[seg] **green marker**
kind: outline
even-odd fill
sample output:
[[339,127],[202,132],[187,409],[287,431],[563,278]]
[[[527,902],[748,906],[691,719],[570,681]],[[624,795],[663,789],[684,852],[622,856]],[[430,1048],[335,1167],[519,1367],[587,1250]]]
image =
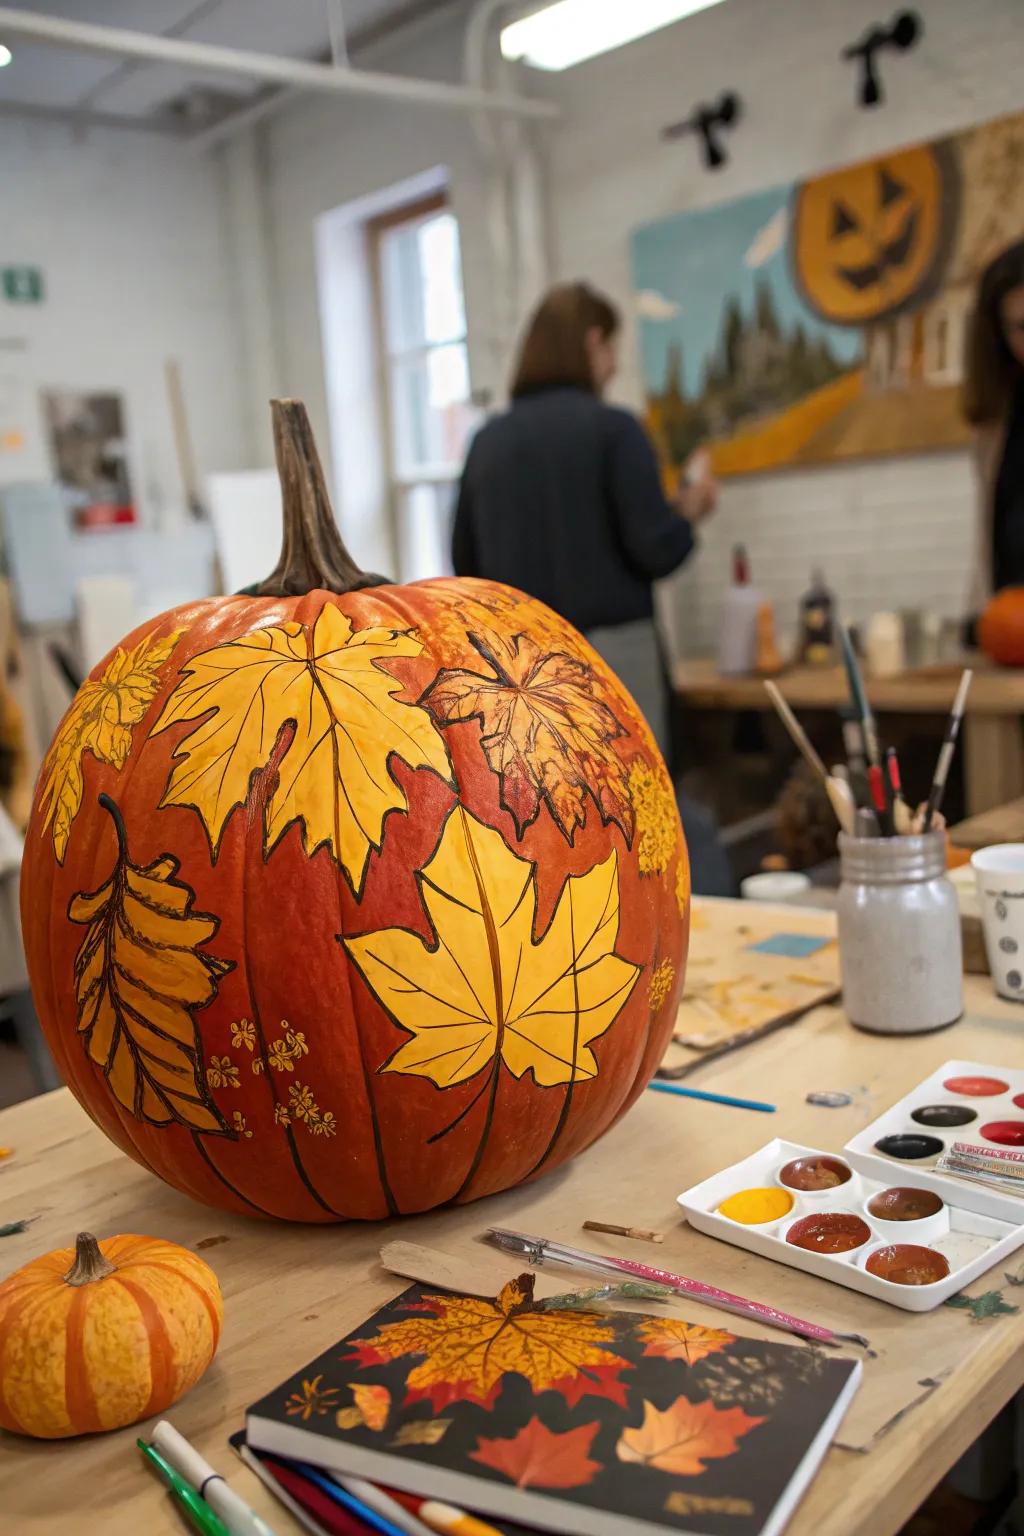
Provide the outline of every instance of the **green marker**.
[[228,1528],[202,1496],[183,1478],[179,1475],[156,1449],[139,1437],[136,1445],[158,1471],[183,1509],[191,1523],[202,1536],[231,1536]]

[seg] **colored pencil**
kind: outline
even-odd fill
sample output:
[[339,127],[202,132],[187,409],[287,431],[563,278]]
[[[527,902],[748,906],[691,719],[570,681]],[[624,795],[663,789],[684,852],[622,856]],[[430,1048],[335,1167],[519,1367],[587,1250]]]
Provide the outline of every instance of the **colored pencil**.
[[604,1276],[626,1274],[654,1285],[660,1285],[715,1308],[825,1344],[835,1344],[849,1337],[783,1312],[769,1305],[747,1299],[702,1282],[634,1260],[582,1250],[556,1241],[491,1226],[487,1232],[487,1238],[500,1248],[526,1258],[533,1264],[541,1264],[547,1260],[588,1273]]
[[[284,1485],[270,1468],[263,1459],[250,1449],[246,1443],[244,1432],[238,1432],[229,1437],[230,1446],[253,1474],[294,1517],[300,1525],[314,1536],[334,1536],[327,1526],[315,1517],[311,1510],[304,1507]],[[338,1531],[337,1536],[364,1536],[365,1532],[353,1520],[348,1532]],[[331,1512],[335,1514],[334,1507],[327,1505]]]
[[340,1508],[383,1536],[407,1536],[403,1528],[336,1483],[334,1479],[315,1467],[304,1462],[294,1462],[283,1459],[282,1464],[310,1483]]
[[945,736],[938,759],[931,789],[926,806],[923,821],[923,833],[930,831],[933,819],[941,806],[965,708],[967,696],[973,677],[972,669],[966,669],[962,675],[949,719]]
[[501,1536],[500,1532],[493,1526],[462,1510],[432,1499],[426,1499],[397,1490],[388,1490],[389,1494],[407,1509],[415,1512],[419,1520],[440,1536]]
[[677,1083],[653,1079],[647,1084],[650,1090],[661,1092],[727,1106],[762,1112],[776,1112],[776,1105],[686,1087]]

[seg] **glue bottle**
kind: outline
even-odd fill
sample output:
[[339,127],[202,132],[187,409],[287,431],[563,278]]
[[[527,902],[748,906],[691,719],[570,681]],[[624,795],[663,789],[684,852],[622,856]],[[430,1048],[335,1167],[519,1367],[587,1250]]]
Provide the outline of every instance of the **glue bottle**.
[[749,563],[745,545],[736,544],[732,553],[732,580],[723,597],[719,624],[718,669],[722,675],[747,675],[755,670],[757,650],[757,633],[758,613],[762,600],[757,590],[751,585]]

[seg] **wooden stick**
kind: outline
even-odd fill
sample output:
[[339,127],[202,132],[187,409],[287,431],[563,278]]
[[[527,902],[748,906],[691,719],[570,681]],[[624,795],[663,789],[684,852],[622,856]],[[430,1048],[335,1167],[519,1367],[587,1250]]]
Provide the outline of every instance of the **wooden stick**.
[[638,1240],[661,1244],[664,1240],[663,1234],[654,1230],[621,1225],[592,1220],[585,1220],[582,1224],[584,1230],[616,1235]]

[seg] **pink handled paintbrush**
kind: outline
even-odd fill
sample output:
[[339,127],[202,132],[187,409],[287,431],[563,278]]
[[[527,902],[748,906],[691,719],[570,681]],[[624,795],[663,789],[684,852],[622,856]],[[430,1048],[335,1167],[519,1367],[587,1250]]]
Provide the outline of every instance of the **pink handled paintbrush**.
[[840,1334],[822,1326],[801,1319],[760,1302],[751,1301],[708,1284],[673,1273],[642,1262],[583,1250],[548,1239],[492,1227],[487,1232],[488,1239],[501,1249],[527,1257],[534,1265],[549,1261],[597,1275],[625,1275],[678,1292],[714,1307],[828,1346],[851,1342],[867,1349],[867,1340],[858,1335]]

